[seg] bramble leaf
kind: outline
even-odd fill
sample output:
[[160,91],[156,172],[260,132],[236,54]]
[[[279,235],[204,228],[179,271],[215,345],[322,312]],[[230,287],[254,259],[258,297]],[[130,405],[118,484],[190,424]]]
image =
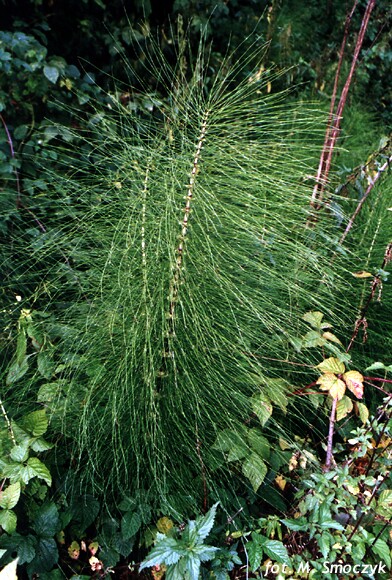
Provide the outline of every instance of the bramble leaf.
[[343,397],[346,389],[346,385],[343,381],[339,379],[332,373],[327,372],[320,377],[315,383],[320,385],[320,389],[324,391],[329,391],[330,396],[334,399],[336,398],[340,401]]
[[4,509],[9,510],[15,507],[18,502],[20,497],[21,489],[20,482],[17,482],[10,485],[0,493],[0,507]]
[[341,374],[345,372],[345,367],[343,363],[337,358],[333,357],[329,357],[321,362],[316,368],[320,369],[324,373],[328,373]]
[[357,403],[358,410],[359,416],[363,424],[366,424],[367,420],[368,422],[369,414],[369,410],[365,404],[361,403]]
[[363,375],[357,371],[350,371],[343,374],[343,378],[346,383],[347,387],[357,398],[361,399],[363,396]]
[[338,402],[336,410],[336,420],[339,421],[344,418],[352,411],[353,407],[353,403],[351,399],[345,395]]
[[242,471],[244,475],[248,478],[252,486],[254,491],[256,492],[264,480],[267,473],[267,467],[263,460],[256,453],[252,452],[251,454],[242,465]]

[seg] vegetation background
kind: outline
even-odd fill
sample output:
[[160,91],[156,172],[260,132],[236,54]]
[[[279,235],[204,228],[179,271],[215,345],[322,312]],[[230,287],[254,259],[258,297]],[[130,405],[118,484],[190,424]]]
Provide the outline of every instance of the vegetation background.
[[[4,490],[0,518],[3,564],[19,556],[20,574],[43,578],[106,576],[114,566],[118,577],[132,577],[132,560],[140,561],[160,533],[168,543],[160,560],[153,554],[145,567],[158,566],[155,578],[168,567],[167,577],[245,577],[244,557],[255,572],[263,559],[293,566],[304,550],[291,548],[303,538],[316,569],[321,557],[352,562],[379,557],[390,566],[390,438],[390,399],[382,404],[387,389],[392,337],[392,297],[388,275],[391,252],[392,183],[386,176],[391,154],[392,88],[391,9],[388,0],[375,2],[349,92],[329,180],[327,200],[316,209],[310,198],[321,151],[348,12],[355,6],[341,63],[339,93],[349,72],[368,1],[225,0],[124,1],[87,0],[0,0],[0,127],[1,347],[3,432],[1,465]],[[179,221],[165,196],[188,176],[195,145],[203,144],[203,105],[215,107],[210,137],[215,153],[206,154],[211,182],[201,180],[201,191],[215,191],[199,212],[210,226],[209,211],[217,211],[220,192],[231,209],[220,215],[227,231],[209,239],[207,258],[203,226],[193,234],[200,245],[189,271],[206,278],[205,286],[190,284],[190,300],[182,304],[183,318],[198,322],[180,336],[184,389],[181,401],[174,390],[160,408],[166,415],[156,430],[155,375],[177,377],[177,370],[155,353],[144,359],[141,346],[147,337],[161,352],[170,352],[171,323],[159,321],[165,311],[164,284],[178,290],[161,266],[167,259],[165,245],[148,272],[154,298],[151,317],[159,332],[129,321],[142,290],[136,285],[128,290],[128,268],[142,268],[132,252],[110,256],[133,222],[144,232],[143,202],[121,202],[122,186],[145,188],[149,175],[155,207],[150,216],[154,238],[174,244],[169,225]],[[344,496],[322,477],[331,408],[319,402],[320,394],[294,397],[309,385],[316,389],[314,366],[329,355],[344,366],[321,371],[341,377],[351,365],[362,372],[372,365],[386,382],[372,382],[363,403],[347,402],[338,411],[339,421],[356,412],[337,432],[339,464],[345,465],[348,439],[357,419],[364,419],[361,445],[371,437],[384,443],[362,471],[335,477],[363,477],[357,492]],[[290,507],[312,460],[315,474],[312,494],[321,498],[317,507],[303,501],[296,514],[316,523],[314,528],[292,524]],[[190,565],[181,552],[192,541],[172,523],[201,512],[207,515],[196,521],[198,555]],[[366,488],[378,501],[376,531],[351,515],[363,505]],[[222,545],[222,530],[229,539],[216,558],[203,544],[216,516],[216,500],[228,511],[218,520],[214,541]],[[218,271],[226,297],[236,294],[238,266],[246,272],[242,303],[223,299],[214,285]],[[389,419],[376,436],[367,425],[366,413],[379,418],[380,404]],[[303,462],[286,488],[275,478],[301,457]],[[139,395],[123,386],[133,382],[128,366],[135,368],[147,386]],[[263,210],[250,216],[244,210],[253,200],[255,182]],[[114,354],[108,376],[101,370],[110,335]],[[204,361],[188,354],[197,340],[209,354]],[[342,511],[355,522],[346,535],[338,515]],[[263,222],[270,235],[251,246]],[[133,400],[134,426],[124,410],[130,396]],[[242,240],[232,253],[221,251],[234,240]],[[233,168],[233,158],[240,155],[242,175]],[[328,514],[321,496],[332,493]],[[132,462],[126,453],[129,447],[139,449]],[[149,395],[152,401],[142,421],[144,402]],[[323,536],[322,520],[335,532]],[[258,125],[257,107],[263,107],[263,124]],[[202,297],[209,295],[209,307],[201,311]],[[200,563],[212,560],[208,571],[200,571]],[[228,178],[238,198],[224,188]],[[362,211],[351,225],[350,218],[357,207]],[[259,315],[266,331],[253,322]],[[174,120],[171,134],[164,119]],[[123,336],[133,348],[123,350]]]

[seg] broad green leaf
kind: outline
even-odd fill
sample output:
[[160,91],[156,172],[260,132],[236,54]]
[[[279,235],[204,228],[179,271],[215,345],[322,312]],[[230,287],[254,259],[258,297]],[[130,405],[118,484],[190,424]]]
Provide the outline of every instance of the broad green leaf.
[[[223,452],[228,452],[235,446],[243,444],[244,438],[241,433],[228,429],[224,429],[218,433],[217,437],[212,447],[219,450]],[[245,429],[243,435],[245,435]]]
[[263,549],[266,554],[273,560],[275,560],[279,563],[286,564],[289,566],[291,565],[290,558],[288,554],[287,550],[283,543],[280,541],[267,539],[263,544]]
[[210,509],[205,516],[200,517],[196,519],[197,536],[199,540],[202,539],[204,540],[208,535],[212,529],[215,518],[216,513],[219,502],[216,502]]
[[55,366],[52,360],[44,350],[38,353],[37,359],[37,363],[38,371],[44,378],[49,379],[54,375]]
[[267,398],[261,394],[259,394],[252,397],[252,409],[258,418],[262,426],[264,426],[271,416],[273,409],[271,402]]
[[30,576],[44,572],[50,572],[58,561],[59,555],[56,541],[52,538],[40,537],[37,544],[35,557],[27,567],[27,570]]
[[321,323],[324,316],[325,315],[321,312],[317,311],[309,311],[302,316],[303,320],[309,323],[312,327],[316,329],[320,329],[321,327]]
[[290,390],[290,384],[284,379],[278,378],[276,379],[268,379],[263,387],[263,394],[267,397],[269,401],[274,401],[274,405],[279,407],[285,414],[287,410],[288,401],[287,394]]
[[48,469],[39,459],[34,457],[30,457],[27,462],[27,465],[22,468],[21,473],[21,477],[23,481],[27,484],[32,478],[36,477],[45,481],[49,487],[51,485],[52,481],[51,475]]
[[302,346],[305,348],[312,348],[320,346],[324,346],[326,344],[327,340],[321,336],[319,331],[317,331],[313,330],[306,333],[302,339]]
[[11,552],[16,552],[19,559],[19,562],[21,565],[32,561],[35,555],[36,546],[38,542],[36,537],[30,534],[26,536],[15,533],[10,536],[2,535],[2,546]]
[[263,549],[259,542],[255,541],[249,541],[246,545],[247,555],[248,553],[249,562],[252,572],[256,572],[260,568],[263,556]]
[[379,370],[383,370],[386,368],[384,364],[385,363],[380,362],[376,362],[374,363],[365,369],[366,371]]
[[29,453],[29,443],[30,442],[26,441],[22,443],[22,444],[14,446],[11,450],[10,454],[10,458],[14,461],[20,463],[27,461]]
[[15,507],[18,502],[20,497],[21,489],[20,482],[17,482],[10,485],[0,493],[0,507],[4,509],[9,510]]
[[46,402],[44,403],[52,402],[57,399],[61,391],[62,386],[61,383],[53,382],[51,383],[47,383],[41,386],[38,391],[37,398],[37,402]]
[[51,501],[45,503],[39,508],[35,514],[34,520],[32,525],[36,533],[41,537],[45,537],[49,538],[54,536],[61,528],[61,523],[57,507],[55,503]]
[[6,384],[9,385],[13,384],[19,380],[25,375],[28,370],[28,357],[26,356],[20,363],[16,360],[10,367],[6,379]]
[[47,65],[45,65],[43,69],[44,74],[47,79],[52,83],[55,84],[57,81],[59,77],[59,71],[56,67]]
[[244,458],[245,457],[249,454],[249,449],[245,442],[241,441],[239,441],[231,447],[229,451],[227,456],[227,460],[228,462],[237,461]]
[[209,561],[213,559],[216,553],[219,549],[219,548],[211,546],[207,546],[203,544],[196,546],[191,551],[199,558],[201,562]]
[[361,399],[363,396],[363,375],[357,371],[350,371],[343,374],[343,378],[346,383],[347,387],[357,398]]
[[179,541],[174,538],[168,537],[158,532],[156,544],[141,564],[139,569],[140,571],[145,568],[163,564],[170,565],[177,563],[181,557],[187,555],[187,550],[179,545]]
[[189,576],[189,580],[199,580],[200,568],[201,563],[199,558],[195,556],[191,553],[190,552],[188,556],[186,559],[186,571],[188,572]]
[[345,373],[345,365],[337,358],[333,357],[329,357],[316,366],[316,367],[324,373],[333,373],[338,375]]
[[75,496],[71,502],[70,508],[71,508],[73,519],[78,525],[79,530],[83,533],[86,529],[89,526],[93,523],[97,516],[99,512],[100,508],[100,504],[96,498],[89,494],[79,496]]
[[20,422],[19,422],[22,428],[30,433],[36,437],[42,436],[47,430],[48,426],[48,418],[44,409],[27,414]]
[[288,528],[293,531],[307,531],[309,527],[309,525],[308,521],[305,517],[301,517],[297,519],[281,519],[280,521]]
[[338,401],[336,411],[336,420],[339,421],[344,418],[352,411],[353,407],[353,403],[351,399],[345,395],[344,395],[341,400]]
[[392,567],[391,551],[388,545],[384,540],[380,539],[378,539],[372,547],[372,549],[373,553],[380,557],[386,564],[389,569],[391,569]]
[[271,446],[269,442],[264,436],[260,434],[260,430],[255,428],[249,430],[247,435],[249,444],[253,451],[254,451],[263,459],[269,460],[270,455],[270,448]]
[[333,373],[325,372],[315,383],[320,385],[320,389],[324,391],[328,391],[330,395],[333,399],[337,398],[339,401],[343,398],[346,388],[346,384],[342,380],[337,378]]
[[31,449],[38,453],[46,451],[53,448],[54,445],[48,442],[44,439],[40,437],[32,441],[31,445]]
[[131,538],[136,535],[139,530],[141,526],[141,519],[138,513],[126,512],[121,520],[121,532],[123,539],[127,540]]
[[330,537],[327,533],[323,532],[324,533],[321,533],[317,539],[318,545],[320,550],[322,554],[325,559],[327,558],[330,551],[331,546],[330,541]]
[[369,418],[369,410],[365,404],[364,403],[360,403],[358,402],[357,404],[359,416],[363,424],[366,424]]
[[7,510],[0,510],[0,527],[2,527],[8,534],[12,534],[15,532],[17,523],[17,517],[15,513],[11,510],[5,509]]
[[27,341],[25,331],[23,328],[19,333],[17,338],[16,355],[15,353],[16,362],[20,365],[22,364],[26,357],[27,345]]
[[264,480],[267,473],[267,467],[263,460],[253,451],[250,456],[246,459],[242,465],[242,471],[244,475],[248,478],[255,492],[257,491]]
[[387,518],[392,518],[392,490],[386,489],[381,492],[377,502],[377,513],[386,517]]

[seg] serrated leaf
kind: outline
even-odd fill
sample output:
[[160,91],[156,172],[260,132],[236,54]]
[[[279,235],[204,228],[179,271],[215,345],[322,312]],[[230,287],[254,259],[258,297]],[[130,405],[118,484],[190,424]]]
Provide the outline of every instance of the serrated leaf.
[[157,543],[141,564],[139,568],[140,571],[145,568],[163,564],[168,565],[172,565],[178,562],[181,557],[187,555],[187,550],[181,547],[176,539],[165,536],[159,533],[157,535]]
[[343,374],[343,378],[346,383],[347,387],[357,398],[361,399],[363,396],[363,375],[357,371],[350,371]]
[[36,437],[42,436],[47,430],[48,426],[48,418],[44,409],[30,413],[24,417],[22,419],[19,423],[24,430],[27,431]]
[[61,391],[61,383],[53,382],[51,383],[47,383],[41,386],[38,391],[37,398],[37,402],[41,402],[48,403],[52,402],[57,399]]
[[61,528],[61,523],[57,507],[55,503],[50,501],[43,504],[37,511],[35,515],[33,523],[33,527],[36,533],[41,537],[52,538]]
[[372,547],[372,551],[384,561],[389,569],[391,569],[392,567],[391,553],[388,545],[384,540],[380,539],[378,539]]
[[366,424],[369,418],[369,410],[365,404],[361,403],[357,403],[357,405],[359,416],[363,424]]
[[59,77],[59,71],[56,67],[47,65],[45,65],[43,71],[45,76],[52,84],[56,83]]
[[52,480],[51,474],[46,466],[37,458],[32,457],[28,459],[27,464],[25,468],[24,477],[23,481],[26,483],[32,478],[36,477],[45,481],[49,487],[51,486]]
[[28,370],[28,357],[26,356],[21,362],[15,361],[10,367],[7,374],[6,380],[6,384],[9,385],[13,384],[19,380],[25,375]]
[[301,517],[297,519],[281,519],[280,521],[288,528],[293,531],[307,531],[309,527],[309,523],[305,517]]
[[12,534],[15,532],[17,523],[17,517],[15,513],[11,510],[0,510],[0,527],[4,529],[8,534]]
[[14,461],[20,463],[27,461],[29,453],[29,441],[24,441],[22,444],[14,446],[11,450],[10,453],[10,458]]
[[244,442],[241,441],[236,444],[233,445],[230,449],[227,456],[227,460],[228,462],[237,461],[247,456],[249,452],[249,450],[247,446]]
[[219,502],[216,502],[210,509],[205,516],[200,517],[196,519],[196,524],[197,536],[198,540],[202,539],[202,540],[206,538],[212,529],[216,513]]
[[252,572],[256,572],[260,568],[263,556],[263,549],[261,545],[256,541],[249,541],[246,546],[249,562]]
[[252,397],[252,409],[258,418],[263,427],[272,415],[273,407],[270,401],[266,397],[261,394],[259,394]]
[[249,445],[252,449],[254,451],[263,459],[268,460],[270,456],[270,448],[271,446],[268,440],[262,435],[258,429],[253,428],[249,430],[247,434]]
[[9,510],[15,507],[18,502],[20,497],[21,489],[20,482],[17,482],[10,485],[0,493],[0,507],[4,509]]
[[263,550],[271,559],[275,560],[279,563],[285,564],[289,566],[291,565],[290,559],[286,548],[281,541],[273,540],[269,539],[263,543]]
[[330,395],[333,399],[338,398],[336,399],[341,400],[344,395],[346,388],[346,384],[341,380],[337,378],[334,374],[327,372],[320,377],[315,383],[320,385],[320,389],[324,391],[328,391]]
[[121,520],[121,533],[124,540],[128,540],[134,536],[139,530],[141,526],[141,519],[138,513],[126,512]]
[[321,312],[317,311],[309,311],[302,316],[303,320],[310,324],[313,328],[318,329],[320,329],[322,320],[324,316],[325,315]]
[[392,490],[387,489],[382,491],[378,499],[377,504],[377,513],[386,517],[387,518],[392,518]]
[[255,493],[259,488],[263,481],[267,473],[267,467],[263,460],[256,453],[252,452],[250,456],[246,459],[242,465],[242,471],[244,475],[250,482]]
[[338,375],[345,373],[345,365],[337,358],[333,357],[329,357],[318,364],[316,368],[320,370],[324,373],[333,373]]
[[31,449],[38,453],[46,451],[53,448],[54,445],[50,443],[41,437],[38,438],[32,441],[31,445]]
[[4,547],[11,552],[16,552],[19,560],[20,565],[31,562],[35,555],[35,551],[37,544],[37,538],[31,535],[24,536],[17,533],[15,533],[10,536],[3,535],[1,540]]
[[327,340],[321,336],[320,332],[315,330],[306,333],[302,339],[302,346],[305,348],[313,348],[319,346],[323,346],[326,344]]
[[348,397],[347,396],[343,396],[341,400],[338,401],[336,411],[336,420],[339,421],[344,418],[351,412],[353,408],[353,404],[352,400]]

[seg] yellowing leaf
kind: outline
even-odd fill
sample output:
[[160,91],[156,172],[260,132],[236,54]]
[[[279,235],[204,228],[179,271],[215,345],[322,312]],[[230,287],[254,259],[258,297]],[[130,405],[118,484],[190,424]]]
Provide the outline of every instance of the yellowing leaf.
[[76,560],[79,558],[80,554],[80,546],[78,542],[75,541],[74,540],[68,548],[68,555],[69,555],[71,559]]
[[328,331],[325,331],[322,336],[329,341],[337,344],[342,345],[341,341],[332,333]]
[[322,361],[317,367],[319,369],[324,373],[326,373],[343,374],[345,371],[345,367],[343,363],[337,358],[333,357],[331,357]]
[[343,378],[345,381],[348,388],[357,398],[361,399],[363,396],[363,378],[362,374],[357,371],[351,371],[344,373]]
[[363,424],[366,424],[367,420],[368,422],[369,415],[369,411],[366,405],[362,403],[357,403],[358,410],[359,416]]
[[172,520],[165,516],[163,517],[162,517],[157,521],[156,526],[159,532],[166,534],[172,529],[174,525]]
[[275,479],[275,482],[279,488],[283,491],[285,489],[287,482],[285,478],[281,475],[277,475]]
[[324,314],[318,311],[310,311],[306,313],[305,313],[303,317],[303,320],[309,323],[313,328],[318,329],[320,328]]
[[348,397],[347,396],[343,396],[341,400],[338,401],[336,412],[336,420],[339,421],[344,418],[351,412],[353,408],[353,404],[352,400]]
[[279,446],[283,451],[289,449],[291,446],[288,442],[283,439],[284,438],[279,437]]
[[370,273],[366,271],[359,271],[351,274],[357,278],[366,278],[373,277],[373,274]]
[[320,389],[325,391],[329,391],[330,396],[334,399],[336,398],[340,401],[343,397],[346,389],[346,384],[332,373],[327,372],[320,377],[319,378],[316,383],[320,385]]

